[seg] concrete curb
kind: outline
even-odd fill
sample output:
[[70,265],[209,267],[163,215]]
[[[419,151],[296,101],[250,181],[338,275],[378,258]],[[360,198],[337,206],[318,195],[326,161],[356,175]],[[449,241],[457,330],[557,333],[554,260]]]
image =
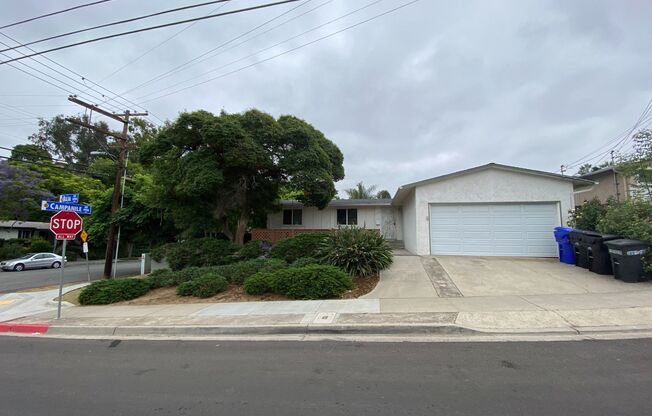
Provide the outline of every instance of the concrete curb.
[[454,325],[300,325],[248,326],[68,326],[55,324],[49,327],[48,335],[75,336],[187,336],[242,335],[394,335],[425,335],[436,334],[443,335],[464,334],[469,335],[479,333],[478,331]]

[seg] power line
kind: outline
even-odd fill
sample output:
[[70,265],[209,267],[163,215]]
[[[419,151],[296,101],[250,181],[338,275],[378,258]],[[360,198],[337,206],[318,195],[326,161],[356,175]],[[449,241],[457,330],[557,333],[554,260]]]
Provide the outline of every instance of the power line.
[[[377,4],[385,0],[375,0],[366,5],[337,17],[298,34],[267,47],[218,67],[203,73],[171,85],[167,87],[137,98],[139,100],[173,88],[177,86],[191,81],[195,81],[199,78],[241,61],[257,55],[261,53],[275,48],[283,44],[329,25]],[[323,6],[328,3],[327,2],[317,7]],[[309,12],[317,8],[309,10]],[[261,35],[267,32],[262,32]],[[268,30],[274,30],[272,28]],[[232,48],[237,46],[236,44]]]
[[313,40],[264,59],[237,69],[206,80],[150,99],[143,101],[145,103],[157,100],[207,83],[236,73],[249,68],[263,63],[303,48],[316,43],[320,41],[334,36],[338,34],[379,18],[415,3],[420,0],[413,0],[396,7],[344,28],[330,33],[326,35]]
[[[197,24],[199,22],[193,22],[188,25],[149,49],[134,59],[128,62],[104,77],[99,81],[102,82],[112,77],[121,71],[128,66],[136,62],[153,51],[182,33]],[[207,16],[212,14],[229,4],[225,2],[209,12]]]
[[[219,45],[214,48],[199,55],[175,67],[125,91],[121,94],[126,94],[158,80],[165,78],[174,73],[179,71],[180,69],[205,56],[245,36],[266,25],[299,8],[304,6],[313,0],[305,0],[305,1],[294,7],[274,17],[251,29]],[[103,102],[104,103],[111,101],[111,99]]]
[[[73,74],[81,79],[81,81],[87,81],[105,90],[111,94],[117,94],[99,85],[88,79],[79,73],[57,62],[46,56],[42,56],[42,58]],[[36,58],[29,58],[32,60],[70,79],[72,79],[79,84],[99,94],[103,97],[105,96],[102,92],[98,91],[91,87],[89,87],[84,83],[70,77],[54,69],[43,63]],[[22,43],[10,36],[0,32],[0,36],[1,35],[20,45],[25,46]],[[119,97],[125,102],[130,103],[137,107],[143,108],[137,104],[128,100],[123,97]],[[30,47],[26,47],[31,51],[36,53],[36,51]],[[17,51],[23,55],[25,55],[23,52]],[[3,42],[0,42],[4,45],[7,45]],[[7,55],[3,53],[3,55]]]
[[[69,172],[73,172],[82,174],[93,177],[98,177],[100,176],[90,174],[89,172],[84,171],[72,168],[60,166],[54,163],[50,164],[46,164],[39,161],[31,161],[4,156],[0,156],[0,158],[9,161],[14,161],[33,165],[50,168],[54,168],[62,170]],[[72,164],[65,163],[69,166]],[[56,163],[61,163],[60,161]],[[71,165],[74,166],[74,164]]]
[[[41,156],[33,152],[27,151],[16,150],[15,148],[9,148],[1,146],[0,145],[0,149],[4,150],[9,151],[18,155],[26,155],[41,158],[39,159],[50,161],[62,163],[71,164],[65,160],[61,159],[52,158],[52,157],[49,158]],[[75,165],[80,166],[85,168],[89,168],[90,166],[85,164],[77,163],[72,163]]]
[[141,16],[99,25],[87,28],[72,31],[61,34],[48,37],[33,41],[27,42],[20,46],[13,47],[9,49],[0,50],[0,52],[4,52],[24,46],[32,45],[43,42],[73,35],[102,28],[128,23],[161,15],[204,6],[217,3],[223,3],[231,0],[214,0],[208,2],[191,5],[163,11]]
[[101,0],[76,6],[54,12],[49,13],[27,19],[5,25],[0,27],[2,29],[22,24],[30,22],[36,20],[64,13],[82,8],[91,6],[111,1],[112,0]]
[[73,47],[96,42],[109,39],[152,30],[188,23],[196,21],[208,19],[251,11],[299,1],[300,0],[282,0],[282,1],[244,8],[212,15],[189,19],[133,30],[110,35],[104,36],[49,49],[35,53],[0,62],[1,65],[35,56]]

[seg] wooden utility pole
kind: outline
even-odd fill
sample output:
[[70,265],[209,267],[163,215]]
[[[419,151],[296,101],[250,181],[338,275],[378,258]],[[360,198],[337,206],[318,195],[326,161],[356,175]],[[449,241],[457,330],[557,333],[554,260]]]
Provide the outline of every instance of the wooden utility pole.
[[[112,113],[78,99],[76,96],[69,96],[69,101],[111,118],[122,123],[123,128],[121,133],[111,132],[97,128],[91,124],[68,118],[66,120],[72,123],[83,126],[113,137],[117,140],[119,147],[119,155],[117,160],[116,173],[112,198],[111,213],[112,217],[120,207],[120,199],[122,192],[122,177],[124,170],[128,144],[128,129],[130,116],[147,116],[148,112],[142,113],[132,113],[128,110],[121,114]],[[107,245],[105,257],[104,277],[109,279],[112,275],[113,259],[115,253],[114,249],[116,245],[116,228],[114,224],[110,222],[107,235]]]

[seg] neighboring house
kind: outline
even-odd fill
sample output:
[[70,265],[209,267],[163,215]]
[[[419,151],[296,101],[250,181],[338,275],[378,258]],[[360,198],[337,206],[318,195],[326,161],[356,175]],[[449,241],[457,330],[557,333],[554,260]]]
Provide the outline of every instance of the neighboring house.
[[[267,222],[268,232],[287,230],[291,233],[332,229],[344,224],[344,210],[354,209],[358,226],[377,229],[388,239],[402,240],[407,251],[420,255],[459,255],[553,257],[557,255],[557,245],[553,236],[553,228],[567,223],[569,210],[574,209],[574,186],[590,187],[595,184],[592,180],[491,163],[485,165],[401,186],[392,200],[335,200],[323,211],[285,201],[282,213],[269,214]],[[259,237],[254,229],[254,239],[264,239]],[[300,218],[300,224],[295,224],[295,217]]]
[[622,201],[626,200],[632,195],[633,185],[635,185],[634,180],[621,174],[614,167],[610,166],[582,175],[578,176],[578,178],[591,180],[597,183],[593,187],[585,189],[580,185],[576,186],[575,201],[575,205],[580,205],[595,198],[604,203],[610,198]]
[[0,221],[0,239],[5,240],[19,238],[26,238],[41,237],[47,240],[50,238],[49,227],[49,223],[45,222],[15,221]]

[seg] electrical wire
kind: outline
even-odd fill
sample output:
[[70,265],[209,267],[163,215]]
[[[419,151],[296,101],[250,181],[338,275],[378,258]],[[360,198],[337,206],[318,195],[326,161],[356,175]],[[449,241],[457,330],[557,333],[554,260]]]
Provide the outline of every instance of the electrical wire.
[[[103,82],[108,79],[120,72],[128,66],[136,62],[153,51],[157,49],[166,43],[179,35],[183,32],[189,29],[195,25],[200,22],[192,22],[187,26],[176,32],[172,35],[162,41],[141,54],[137,57],[118,68],[102,78],[99,82]],[[209,12],[207,16],[212,14],[216,12],[221,9],[229,3],[225,2]]]
[[48,53],[73,47],[105,40],[124,36],[163,28],[187,23],[235,14],[262,9],[299,1],[300,0],[284,0],[230,11],[207,16],[205,16],[162,24],[148,27],[114,34],[86,40],[65,45],[45,50],[19,57],[15,57],[11,59],[3,61],[0,61],[0,65],[6,64],[31,57]]
[[143,101],[145,103],[151,102],[183,91],[188,89],[193,88],[236,73],[271,60],[311,45],[323,40],[334,36],[338,34],[369,22],[413,4],[420,0],[413,0],[359,22],[310,41],[295,47],[248,65],[236,69],[206,80],[153,98]]
[[109,23],[98,25],[91,27],[72,31],[61,34],[48,37],[33,41],[27,42],[20,46],[12,47],[10,49],[0,50],[0,52],[5,52],[11,50],[52,40],[99,29],[123,24],[145,19],[161,15],[180,11],[204,6],[219,3],[223,3],[231,0],[213,0],[213,1],[175,8],[133,18],[126,19]]
[[[141,88],[151,83],[167,77],[172,74],[187,66],[201,58],[233,42],[282,17],[301,7],[302,7],[311,2],[313,0],[306,0],[298,5],[268,20],[225,42],[175,67],[152,78],[125,91],[120,94],[126,94]],[[104,102],[112,101],[110,99]]]
[[6,28],[19,25],[30,22],[40,19],[56,15],[83,8],[104,3],[111,1],[112,0],[101,0],[76,6],[61,10],[37,16],[19,21],[1,26],[0,25],[0,30]]
[[[188,82],[195,81],[199,78],[215,72],[219,70],[257,55],[261,53],[275,48],[288,42],[329,25],[377,4],[385,0],[375,0],[364,6],[337,17],[298,34],[267,47],[218,67],[198,75],[192,77],[151,93],[142,96],[137,98],[139,100],[173,88],[177,86]],[[324,5],[328,3],[328,2],[321,4]],[[265,31],[260,34],[266,33]],[[235,44],[232,48],[236,46]]]

